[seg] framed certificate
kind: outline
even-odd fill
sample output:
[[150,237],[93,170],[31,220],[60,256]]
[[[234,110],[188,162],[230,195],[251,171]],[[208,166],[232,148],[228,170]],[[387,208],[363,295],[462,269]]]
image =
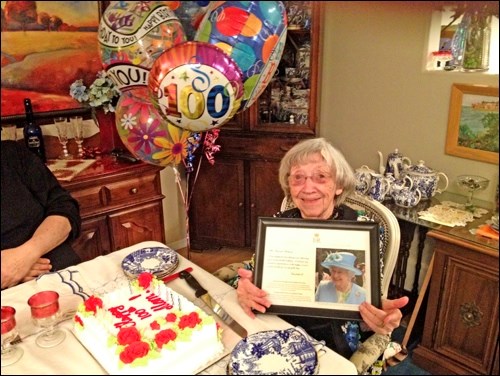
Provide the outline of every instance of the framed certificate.
[[379,227],[376,222],[318,220],[259,217],[254,272],[256,286],[267,292],[272,305],[267,309],[268,313],[361,320],[359,306],[364,300],[380,308],[381,303],[380,282]]

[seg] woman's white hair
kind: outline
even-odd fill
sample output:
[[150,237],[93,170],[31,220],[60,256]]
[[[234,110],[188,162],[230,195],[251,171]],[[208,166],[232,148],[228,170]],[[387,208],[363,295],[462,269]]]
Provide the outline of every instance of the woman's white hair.
[[280,162],[279,175],[279,181],[285,196],[290,196],[290,189],[288,179],[292,166],[303,164],[307,162],[312,155],[319,153],[323,158],[331,171],[331,176],[335,179],[337,188],[343,188],[342,193],[335,198],[335,206],[338,206],[344,202],[346,197],[354,191],[355,185],[355,178],[352,168],[346,160],[342,153],[332,146],[328,141],[323,138],[314,138],[301,141],[292,147],[285,155]]

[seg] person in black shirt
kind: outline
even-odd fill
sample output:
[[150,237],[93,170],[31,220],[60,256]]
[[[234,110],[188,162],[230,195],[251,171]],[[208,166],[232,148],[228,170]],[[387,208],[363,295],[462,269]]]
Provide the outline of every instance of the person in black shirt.
[[82,261],[71,247],[71,241],[80,235],[81,222],[79,204],[59,183],[52,173],[37,156],[28,150],[25,146],[14,141],[1,141],[1,289],[7,288],[22,282],[31,280],[46,272],[59,270]]
[[[315,138],[302,141],[289,150],[281,161],[279,173],[280,184],[286,196],[290,196],[296,207],[276,214],[275,217],[330,220],[357,220],[357,213],[352,209],[343,203],[348,195],[354,191],[355,181],[352,169],[342,154],[323,138]],[[346,335],[345,328],[353,324],[336,319],[281,315],[281,317],[293,325],[301,326],[315,339],[325,341],[326,345],[347,358],[351,356],[357,345]],[[382,299],[382,307],[378,308],[365,301],[358,307],[363,321],[359,326],[364,335],[358,334],[365,338],[374,332],[384,335],[390,335],[400,324],[402,316],[400,309],[408,303],[408,296],[397,299]],[[266,292],[254,285],[252,269],[239,268],[237,290],[239,303],[247,314],[254,319],[256,311],[264,313],[272,303],[268,298]]]

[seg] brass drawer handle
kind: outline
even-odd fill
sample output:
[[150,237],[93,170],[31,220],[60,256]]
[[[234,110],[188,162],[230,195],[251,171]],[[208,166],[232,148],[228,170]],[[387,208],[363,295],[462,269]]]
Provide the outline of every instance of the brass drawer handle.
[[138,189],[136,188],[132,188],[131,190],[130,188],[130,193],[133,194],[137,194],[138,193]]

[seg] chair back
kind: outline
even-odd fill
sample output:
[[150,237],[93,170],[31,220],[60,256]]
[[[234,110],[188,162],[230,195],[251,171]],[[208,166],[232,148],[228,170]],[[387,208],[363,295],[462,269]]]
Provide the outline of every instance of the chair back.
[[[390,284],[396,264],[399,251],[400,241],[400,229],[399,224],[395,216],[389,209],[379,202],[357,193],[353,193],[346,198],[344,204],[350,207],[359,213],[358,220],[368,220],[378,222],[380,233],[381,273],[381,291],[382,297],[387,298]],[[290,197],[284,197],[280,210],[283,211],[296,207]]]

